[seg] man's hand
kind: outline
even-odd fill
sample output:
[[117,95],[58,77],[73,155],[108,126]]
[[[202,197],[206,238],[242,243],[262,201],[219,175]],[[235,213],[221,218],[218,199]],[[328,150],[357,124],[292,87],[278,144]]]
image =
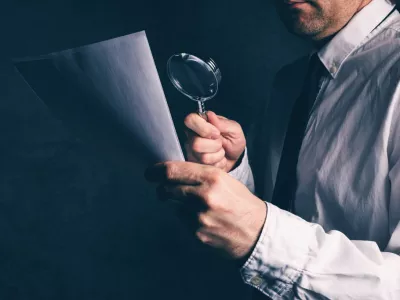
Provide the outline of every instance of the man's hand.
[[194,112],[185,118],[185,124],[187,128],[187,134],[188,138],[185,146],[188,160],[194,162],[214,166],[228,172],[230,172],[244,151],[246,145],[246,141],[241,126],[236,122],[217,115],[211,111],[207,111],[208,122]]
[[266,216],[267,206],[243,185],[228,174],[215,167],[186,162],[165,162],[157,165],[147,170],[146,177],[149,181],[160,183],[158,194],[161,199],[172,199],[180,204],[181,217],[194,232],[201,242],[221,251],[226,256],[233,259],[243,259],[251,252],[261,232]]

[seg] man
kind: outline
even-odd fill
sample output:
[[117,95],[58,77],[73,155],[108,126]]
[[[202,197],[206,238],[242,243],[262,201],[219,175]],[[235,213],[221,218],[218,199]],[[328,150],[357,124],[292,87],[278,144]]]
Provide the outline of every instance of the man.
[[278,74],[270,102],[257,128],[255,148],[246,140],[239,124],[209,112],[207,121],[194,114],[188,116],[184,122],[191,131],[187,145],[188,162],[168,162],[157,165],[148,171],[148,179],[160,183],[160,197],[180,203],[180,211],[199,240],[242,264],[241,273],[244,281],[260,291],[265,298],[281,299],[400,299],[400,15],[388,0],[275,0],[281,18],[291,32],[313,41],[317,52],[285,68]]

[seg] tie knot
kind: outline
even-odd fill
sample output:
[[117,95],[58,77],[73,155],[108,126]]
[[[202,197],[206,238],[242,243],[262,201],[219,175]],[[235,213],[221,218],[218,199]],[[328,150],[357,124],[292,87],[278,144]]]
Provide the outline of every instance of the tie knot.
[[310,76],[314,76],[318,78],[322,77],[324,72],[325,68],[319,57],[317,53],[314,53],[310,58],[308,66],[308,71],[310,74]]
[[317,53],[314,53],[310,58],[308,66],[307,74],[305,78],[304,86],[305,92],[306,92],[309,99],[313,102],[319,91],[321,87],[322,80],[326,70]]

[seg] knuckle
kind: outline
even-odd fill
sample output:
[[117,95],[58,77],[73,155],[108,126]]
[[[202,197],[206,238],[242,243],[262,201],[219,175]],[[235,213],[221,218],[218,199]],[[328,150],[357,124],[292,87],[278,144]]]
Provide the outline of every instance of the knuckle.
[[238,122],[234,120],[230,120],[230,122],[231,128],[235,129],[235,131],[241,130],[242,128],[240,124],[239,122],[238,124]]
[[201,226],[202,225],[204,227],[209,227],[210,223],[211,224],[209,216],[205,213],[200,213],[198,216],[198,220]]
[[222,176],[223,176],[223,172],[222,170],[217,168],[213,168],[213,169],[208,177],[208,184],[206,189],[203,195],[203,200],[206,205],[210,208],[218,210],[219,208],[220,210],[220,188],[219,188],[223,179]]
[[241,123],[239,123],[236,121],[232,120],[232,122],[231,120],[232,124],[235,128],[240,129],[242,128],[240,124]]
[[194,113],[190,113],[192,114],[187,115],[184,120],[184,123],[186,127],[190,128],[194,122],[195,118],[195,114]]
[[215,163],[215,159],[212,155],[208,154],[203,154],[201,157],[201,162],[204,164],[209,165],[213,165]]
[[234,132],[239,136],[244,136],[243,130],[241,125],[238,122],[234,121],[232,122],[234,122],[232,126],[233,130],[233,132]]
[[191,149],[195,152],[200,153],[202,151],[203,145],[202,140],[199,138],[196,137],[192,139],[191,144]]
[[215,196],[212,188],[210,188],[204,193],[203,198],[203,200],[205,205],[210,208],[214,208],[216,205],[216,198]]

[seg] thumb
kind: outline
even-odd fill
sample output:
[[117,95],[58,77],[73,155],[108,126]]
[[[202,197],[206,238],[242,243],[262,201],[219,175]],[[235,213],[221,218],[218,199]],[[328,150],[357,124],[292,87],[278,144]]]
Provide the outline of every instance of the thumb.
[[222,133],[230,133],[235,131],[235,122],[224,117],[216,115],[214,112],[210,111],[207,112],[208,121],[213,125]]

